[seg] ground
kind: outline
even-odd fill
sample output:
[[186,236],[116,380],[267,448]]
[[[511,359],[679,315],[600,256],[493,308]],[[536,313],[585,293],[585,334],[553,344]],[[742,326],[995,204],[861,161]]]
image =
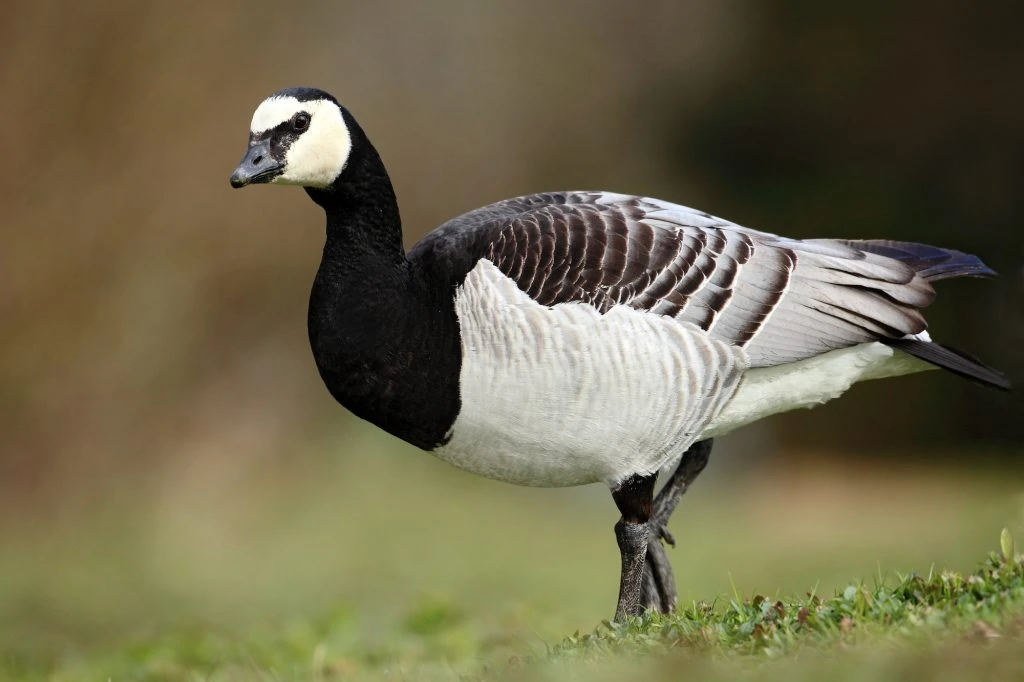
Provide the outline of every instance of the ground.
[[269,463],[264,473],[228,468],[168,471],[140,497],[125,494],[40,520],[28,518],[4,525],[0,565],[0,679],[77,680],[603,679],[822,680],[1024,678],[1024,574],[1011,537],[1024,538],[1017,475],[977,473],[891,461],[852,468],[827,453],[809,453],[805,461],[775,471],[713,458],[708,474],[682,502],[671,527],[679,545],[671,551],[682,600],[680,614],[610,626],[617,575],[613,506],[604,489],[528,490],[468,477],[367,431],[345,446],[354,456],[332,460],[328,442],[289,462],[288,476]]

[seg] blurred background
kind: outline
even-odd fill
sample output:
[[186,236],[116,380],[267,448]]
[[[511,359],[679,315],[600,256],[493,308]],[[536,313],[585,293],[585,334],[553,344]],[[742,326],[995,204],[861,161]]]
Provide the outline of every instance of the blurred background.
[[[1002,276],[994,281],[945,281],[930,317],[932,335],[1024,379],[1024,125],[1024,50],[1019,35],[1024,6],[1017,2],[825,5],[808,0],[508,3],[316,2],[134,3],[112,0],[105,3],[21,3],[7,7],[0,28],[0,138],[4,155],[0,208],[0,629],[49,651],[170,621],[238,622],[344,606],[371,630],[423,598],[450,598],[468,612],[506,613],[511,630],[538,642],[611,615],[617,567],[613,507],[600,487],[568,491],[522,490],[461,474],[348,416],[321,387],[305,337],[306,301],[323,239],[322,214],[298,189],[230,190],[227,179],[244,149],[251,112],[266,95],[284,86],[314,85],[332,92],[354,112],[384,157],[397,190],[409,245],[446,218],[503,197],[551,189],[600,189],[645,194],[703,209],[741,224],[788,235],[918,240],[977,253]],[[784,415],[720,440],[706,476],[679,509],[674,557],[684,599],[729,591],[730,574],[742,591],[826,587],[885,568],[926,570],[932,562],[968,568],[1019,515],[1024,437],[1023,393],[997,394],[949,375],[927,374],[859,386],[842,400],[810,413]]]

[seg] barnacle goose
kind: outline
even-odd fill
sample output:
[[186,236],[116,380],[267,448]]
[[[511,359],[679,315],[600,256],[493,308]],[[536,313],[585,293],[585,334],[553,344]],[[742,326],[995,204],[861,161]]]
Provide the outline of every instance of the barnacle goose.
[[[262,183],[300,185],[326,213],[326,242],[309,303],[308,334],[318,370],[330,393],[354,414],[460,468],[524,486],[565,486],[604,482],[622,515],[615,527],[622,563],[616,621],[645,609],[672,610],[677,596],[662,540],[673,543],[665,525],[680,496],[703,469],[710,454],[711,438],[772,414],[831,401],[857,381],[911,373],[937,366],[987,385],[1008,389],[1006,377],[971,358],[929,340],[922,311],[934,298],[933,282],[947,278],[995,274],[974,256],[930,246],[885,240],[791,239],[742,227],[709,214],[652,198],[595,191],[557,192],[507,199],[453,218],[405,252],[396,197],[381,158],[349,111],[322,89],[288,88],[260,103],[252,118],[247,152],[230,179],[233,187]],[[654,483],[661,467],[676,466],[657,496]]]

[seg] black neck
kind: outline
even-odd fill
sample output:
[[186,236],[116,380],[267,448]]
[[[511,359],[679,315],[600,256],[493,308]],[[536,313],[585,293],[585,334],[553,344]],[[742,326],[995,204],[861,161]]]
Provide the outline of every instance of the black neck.
[[330,189],[306,189],[311,198],[324,208],[327,218],[327,231],[323,257],[311,293],[308,321],[309,336],[317,366],[330,393],[354,414],[419,447],[430,449],[442,443],[459,410],[458,376],[461,363],[458,336],[458,325],[450,292],[437,292],[405,255],[398,207],[391,182],[377,153],[353,120],[348,121],[352,138],[352,152],[342,174]]

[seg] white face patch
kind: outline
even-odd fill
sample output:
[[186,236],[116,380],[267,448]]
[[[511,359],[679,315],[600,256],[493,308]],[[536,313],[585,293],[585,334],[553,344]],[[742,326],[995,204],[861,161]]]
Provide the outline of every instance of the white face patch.
[[261,103],[254,112],[250,127],[251,134],[257,135],[271,129],[290,119],[299,111],[303,110],[305,104],[292,97],[280,97],[272,96]]
[[260,134],[292,119],[297,112],[306,112],[311,116],[308,128],[298,136],[286,151],[283,172],[270,182],[277,184],[301,185],[307,187],[328,187],[336,180],[344,168],[351,150],[351,137],[338,106],[330,100],[313,100],[301,102],[292,96],[269,98],[260,104],[254,113],[251,124],[251,133]]

